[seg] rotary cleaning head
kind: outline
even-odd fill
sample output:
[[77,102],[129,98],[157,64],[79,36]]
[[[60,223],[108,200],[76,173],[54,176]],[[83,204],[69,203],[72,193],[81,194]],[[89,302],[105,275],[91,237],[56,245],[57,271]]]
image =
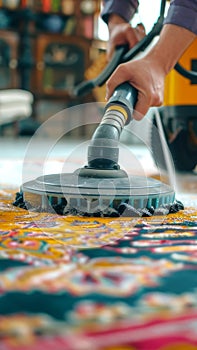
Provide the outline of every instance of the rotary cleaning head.
[[138,176],[128,176],[123,170],[118,170],[119,173],[117,177],[117,170],[106,172],[101,170],[90,172],[88,177],[81,174],[81,169],[77,169],[74,173],[46,175],[23,184],[15,204],[26,208],[30,210],[49,212],[55,212],[59,214],[66,215],[72,214],[86,216],[104,217],[113,216],[140,216],[165,215],[171,212],[175,212],[183,208],[180,202],[175,201],[175,193],[169,186],[155,179]]

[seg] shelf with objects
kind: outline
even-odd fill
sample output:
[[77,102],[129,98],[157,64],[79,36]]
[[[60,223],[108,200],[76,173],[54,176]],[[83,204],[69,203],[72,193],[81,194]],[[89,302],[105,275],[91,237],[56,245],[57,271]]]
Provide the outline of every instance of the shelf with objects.
[[67,37],[56,34],[51,35],[41,34],[36,40],[35,54],[36,62],[37,62],[35,79],[36,83],[36,89],[39,93],[41,95],[45,94],[51,97],[53,95],[62,97],[69,96],[75,85],[82,81],[84,78],[84,72],[89,64],[89,57],[90,43],[86,38],[73,36],[69,36]]
[[[45,120],[57,111],[79,103],[87,102],[95,97],[91,94],[83,98],[75,97],[71,93],[74,86],[84,80],[86,71],[92,63],[92,58],[99,49],[95,49],[95,29],[100,11],[101,0],[61,0],[32,1],[30,0],[11,0],[9,1],[0,1],[0,45],[2,40],[7,40],[9,49],[12,53],[11,63],[7,67],[8,74],[6,76],[12,75],[10,82],[0,86],[0,89],[15,87],[30,91],[33,93],[35,99],[33,111],[33,119],[40,123]],[[3,63],[6,59],[6,54],[2,54],[2,58],[0,62],[0,69],[3,68]],[[6,51],[1,48],[0,46],[1,53]],[[14,40],[8,39],[13,35]]]
[[15,88],[17,87],[19,83],[19,79],[17,70],[18,50],[19,37],[17,33],[9,31],[4,31],[0,30],[0,77],[1,75],[0,84],[0,89],[4,89]]

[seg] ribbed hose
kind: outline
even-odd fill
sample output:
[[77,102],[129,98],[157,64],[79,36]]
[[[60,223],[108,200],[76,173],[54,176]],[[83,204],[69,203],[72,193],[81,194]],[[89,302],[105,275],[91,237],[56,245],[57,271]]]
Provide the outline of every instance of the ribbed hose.
[[108,108],[105,113],[101,122],[94,134],[88,148],[88,163],[89,167],[93,168],[110,169],[118,169],[119,148],[118,146],[121,133],[124,126],[128,117],[127,113],[125,108],[118,105],[115,105]]
[[119,155],[119,148],[118,146],[121,133],[125,125],[131,121],[134,107],[137,97],[137,90],[127,83],[124,83],[117,87],[114,92],[112,96],[108,102],[106,106],[104,115],[101,122],[93,135],[92,139],[88,148],[88,168],[101,169],[119,169],[118,161]]

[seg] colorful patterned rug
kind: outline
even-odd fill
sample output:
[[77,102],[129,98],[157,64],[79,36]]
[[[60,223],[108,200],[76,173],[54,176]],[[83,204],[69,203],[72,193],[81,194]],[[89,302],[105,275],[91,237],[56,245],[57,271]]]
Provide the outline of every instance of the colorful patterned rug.
[[42,349],[75,350],[197,350],[197,206],[186,206],[185,210],[166,216],[155,216],[148,218],[98,218],[64,217],[53,214],[31,212],[12,206],[16,191],[1,189],[0,194],[0,350],[37,350]]

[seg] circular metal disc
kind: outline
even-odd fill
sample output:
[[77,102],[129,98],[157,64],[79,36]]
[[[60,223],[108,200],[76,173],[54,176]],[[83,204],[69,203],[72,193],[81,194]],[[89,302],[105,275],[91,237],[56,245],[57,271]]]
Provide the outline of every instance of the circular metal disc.
[[132,196],[140,196],[155,195],[168,192],[172,194],[173,190],[167,185],[155,179],[139,176],[130,176],[123,178],[104,178],[82,177],[75,173],[52,174],[39,177],[22,185],[22,190],[27,192],[38,193],[45,193],[51,195],[62,195],[75,196],[79,195],[90,196],[98,196],[102,195],[107,197],[114,196],[114,194],[119,197]]

